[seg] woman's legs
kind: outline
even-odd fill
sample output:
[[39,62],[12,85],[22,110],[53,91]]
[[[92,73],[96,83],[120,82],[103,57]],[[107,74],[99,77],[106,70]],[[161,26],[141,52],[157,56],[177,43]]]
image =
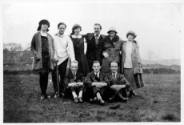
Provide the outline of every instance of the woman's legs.
[[45,71],[41,71],[40,74],[40,81],[41,95],[44,96],[46,99],[47,95],[46,93],[48,82],[48,76],[49,72]]

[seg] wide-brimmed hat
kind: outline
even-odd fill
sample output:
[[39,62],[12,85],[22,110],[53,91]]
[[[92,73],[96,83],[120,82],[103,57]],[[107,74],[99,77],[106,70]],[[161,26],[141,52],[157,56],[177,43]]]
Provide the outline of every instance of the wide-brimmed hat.
[[137,36],[135,32],[133,31],[129,31],[126,35],[127,38],[129,34],[130,35],[134,36],[135,39]]
[[117,33],[117,31],[115,27],[110,27],[108,31],[106,32],[108,33],[113,32]]

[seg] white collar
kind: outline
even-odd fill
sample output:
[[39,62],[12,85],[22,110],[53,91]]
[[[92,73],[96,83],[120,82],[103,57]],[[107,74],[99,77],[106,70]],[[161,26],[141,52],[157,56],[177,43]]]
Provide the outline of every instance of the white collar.
[[97,35],[98,40],[100,36],[100,34],[98,34],[94,33],[95,38]]
[[72,38],[82,38],[82,35],[81,34],[77,35],[73,35],[75,34],[71,35]]
[[61,38],[62,38],[66,35],[63,34],[61,36],[59,33],[56,33],[56,37],[57,36]]
[[43,36],[47,36],[47,32],[44,32],[40,31],[42,37]]

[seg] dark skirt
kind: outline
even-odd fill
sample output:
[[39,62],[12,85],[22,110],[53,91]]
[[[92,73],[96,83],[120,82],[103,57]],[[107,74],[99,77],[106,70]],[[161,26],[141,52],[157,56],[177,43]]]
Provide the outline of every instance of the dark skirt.
[[134,74],[134,69],[132,68],[124,68],[124,74],[125,78],[129,81],[130,85],[130,89],[134,89],[132,90],[143,87],[144,85],[142,78],[142,74],[137,75],[139,74]]

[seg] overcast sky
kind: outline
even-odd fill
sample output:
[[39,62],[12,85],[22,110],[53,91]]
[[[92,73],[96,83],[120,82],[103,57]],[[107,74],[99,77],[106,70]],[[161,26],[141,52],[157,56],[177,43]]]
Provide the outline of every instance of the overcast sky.
[[82,27],[82,34],[93,32],[93,24],[97,22],[101,24],[103,28],[101,33],[106,34],[107,30],[112,26],[116,27],[119,36],[124,40],[126,40],[126,36],[127,31],[132,30],[137,33],[138,37],[136,38],[139,44],[142,58],[147,59],[167,59],[180,58],[180,50],[181,28],[181,5],[174,3],[124,3],[116,2],[118,3],[104,2],[91,2],[93,1],[85,2],[84,1],[78,2],[38,2],[35,1],[31,2],[11,2],[3,4],[2,8],[3,12],[3,42],[6,43],[14,42],[17,43],[21,43],[23,47],[27,46],[30,42],[34,33],[35,33],[38,25],[38,22],[42,19],[49,19],[51,26],[49,31],[51,35],[55,34],[57,31],[57,24],[62,21],[68,25],[66,32],[67,35],[71,32],[71,28],[74,24],[79,23]]

